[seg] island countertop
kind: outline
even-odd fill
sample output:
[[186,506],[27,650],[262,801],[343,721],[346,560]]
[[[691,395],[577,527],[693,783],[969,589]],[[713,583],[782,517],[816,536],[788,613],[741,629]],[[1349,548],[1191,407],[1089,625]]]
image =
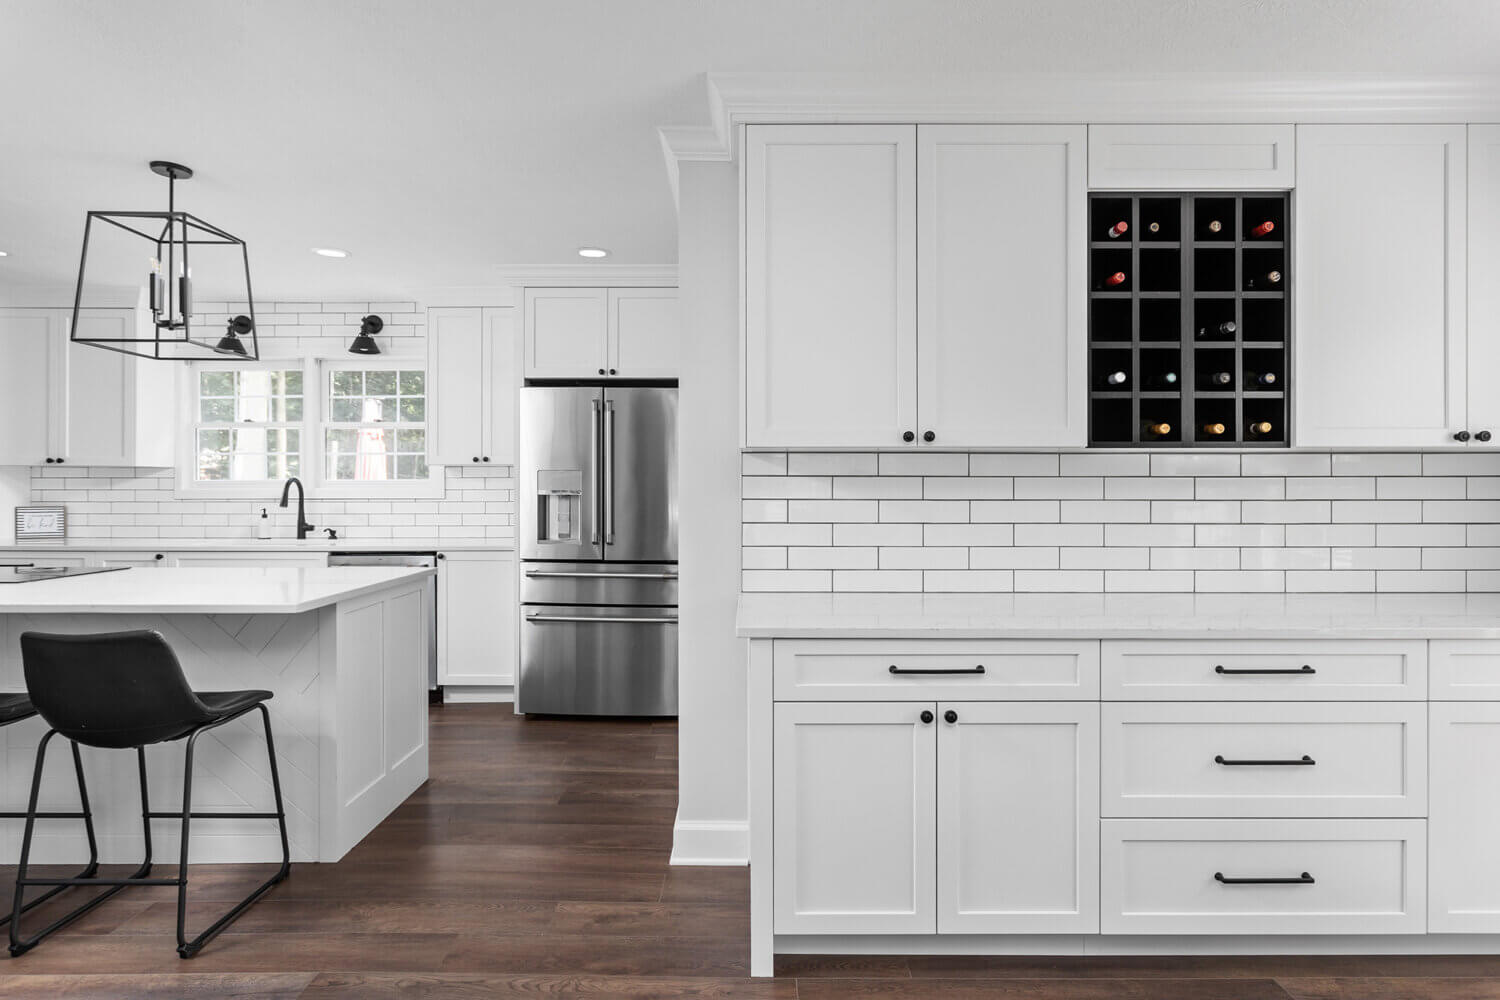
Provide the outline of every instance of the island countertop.
[[151,612],[165,614],[297,614],[384,589],[393,584],[436,574],[434,568],[350,566],[346,567],[318,567],[130,568],[81,576],[39,580],[0,586],[0,614]]
[[1433,638],[1500,639],[1500,594],[1027,594],[742,594],[738,605],[737,634],[744,638]]

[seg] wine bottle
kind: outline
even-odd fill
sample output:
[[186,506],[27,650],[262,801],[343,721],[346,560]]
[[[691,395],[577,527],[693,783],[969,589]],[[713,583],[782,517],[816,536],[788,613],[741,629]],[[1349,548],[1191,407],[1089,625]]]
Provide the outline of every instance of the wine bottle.
[[1126,274],[1122,271],[1117,271],[1105,277],[1104,284],[1109,287],[1119,286],[1126,281]]
[[1223,225],[1221,221],[1215,219],[1208,222],[1206,226],[1207,230],[1211,233],[1216,234],[1220,233],[1223,229]]
[[1246,376],[1246,382],[1264,387],[1268,387],[1273,386],[1277,383],[1278,377],[1274,372],[1261,372],[1247,371]]
[[1126,372],[1122,371],[1115,371],[1108,374],[1105,379],[1106,384],[1110,386],[1121,386],[1127,383],[1128,379]]
[[1233,377],[1231,373],[1226,371],[1217,371],[1209,374],[1206,380],[1207,384],[1213,387],[1219,387],[1232,385]]
[[1250,277],[1247,281],[1247,288],[1252,289],[1259,288],[1278,288],[1282,277],[1280,270],[1272,270],[1262,275]]
[[1200,339],[1222,336],[1233,336],[1237,331],[1237,324],[1232,320],[1227,320],[1215,325],[1203,327],[1198,330],[1197,335]]
[[1202,425],[1202,433],[1208,436],[1222,436],[1226,431],[1226,425],[1218,422],[1212,422]]
[[1122,235],[1128,231],[1130,225],[1125,221],[1122,220],[1115,223],[1107,232],[1109,238],[1114,239]]
[[1273,429],[1271,422],[1267,421],[1259,421],[1250,423],[1247,428],[1252,435],[1259,436],[1266,436],[1271,434]]
[[1270,220],[1266,220],[1257,225],[1250,230],[1250,236],[1254,238],[1264,237],[1274,231],[1275,227],[1274,223]]
[[1148,435],[1156,437],[1162,437],[1171,433],[1172,427],[1170,423],[1162,421],[1163,422],[1147,422],[1145,425],[1145,430]]
[[1159,222],[1154,221],[1149,223],[1147,227],[1149,232],[1156,234],[1160,232],[1161,226]]
[[1168,371],[1153,375],[1148,380],[1148,384],[1156,388],[1170,390],[1177,389],[1179,380],[1178,374],[1174,371]]

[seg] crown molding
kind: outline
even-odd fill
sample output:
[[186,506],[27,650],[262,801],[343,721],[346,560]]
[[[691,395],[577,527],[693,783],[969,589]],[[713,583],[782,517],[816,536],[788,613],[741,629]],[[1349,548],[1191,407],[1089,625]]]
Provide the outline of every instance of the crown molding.
[[1100,74],[1086,73],[966,74],[962,76],[732,73],[707,75],[705,83],[711,125],[690,129],[663,130],[662,143],[675,184],[676,161],[734,159],[736,126],[750,123],[923,122],[984,123],[1314,123],[1395,123],[1500,121],[1500,75],[1288,74],[1207,73]]
[[499,269],[499,280],[504,284],[515,287],[675,287],[678,281],[676,265],[563,265],[554,267],[520,267]]

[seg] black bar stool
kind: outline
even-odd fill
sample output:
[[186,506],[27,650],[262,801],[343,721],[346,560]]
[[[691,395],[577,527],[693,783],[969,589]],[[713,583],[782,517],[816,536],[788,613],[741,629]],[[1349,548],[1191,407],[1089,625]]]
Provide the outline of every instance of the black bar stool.
[[[79,750],[76,743],[71,743],[75,772],[77,778],[82,812],[36,812],[35,817],[39,819],[83,819],[90,853],[88,865],[74,879],[79,881],[92,879],[98,868],[98,849]],[[0,694],[0,728],[27,720],[38,714],[26,694]],[[68,886],[58,885],[22,906],[19,912],[24,913],[66,890]],[[25,819],[31,814],[24,811],[0,811],[0,819]],[[122,887],[116,887],[90,901],[90,908],[116,892]],[[12,922],[13,914],[7,913],[0,920],[0,926]]]
[[[86,635],[23,633],[20,639],[26,683],[35,709],[51,727],[39,745],[16,884],[10,931],[10,952],[15,957],[99,904],[103,897],[92,899],[27,940],[19,932],[23,893],[26,886],[106,885],[115,887],[107,895],[130,885],[174,885],[178,888],[177,937],[179,957],[190,958],[240,914],[290,873],[289,843],[269,716],[264,703],[273,696],[269,691],[194,692],[188,685],[176,656],[158,631],[144,630]],[[27,871],[45,754],[51,738],[59,733],[76,745],[137,750],[146,858],[134,874],[124,878],[27,878]],[[190,820],[204,818],[277,819],[283,856],[279,871],[191,941],[185,939],[185,924]],[[276,809],[274,813],[194,812],[191,808],[193,754],[198,736],[258,709],[262,715]],[[186,739],[182,811],[150,810],[144,746]],[[151,878],[152,847],[150,823],[153,818],[181,819],[180,864],[176,878]]]

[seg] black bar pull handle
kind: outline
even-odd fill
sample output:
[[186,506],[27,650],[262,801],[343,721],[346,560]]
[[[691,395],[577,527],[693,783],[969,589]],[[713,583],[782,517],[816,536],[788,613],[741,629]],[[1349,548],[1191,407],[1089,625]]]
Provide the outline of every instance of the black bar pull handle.
[[889,672],[894,675],[911,675],[915,676],[928,675],[983,675],[986,671],[985,666],[981,664],[970,668],[934,668],[930,669],[914,668],[903,668],[893,664],[889,668]]
[[1227,759],[1221,755],[1215,755],[1214,763],[1225,766],[1306,766],[1313,765],[1317,762],[1308,755],[1304,755],[1299,759],[1249,759],[1243,760]]
[[1310,665],[1305,664],[1299,668],[1227,668],[1222,665],[1216,665],[1214,669],[1217,674],[1224,675],[1308,675],[1315,674],[1316,670]]
[[1220,872],[1214,873],[1214,879],[1222,884],[1229,885],[1278,884],[1315,884],[1315,879],[1306,871],[1295,877],[1229,877]]

